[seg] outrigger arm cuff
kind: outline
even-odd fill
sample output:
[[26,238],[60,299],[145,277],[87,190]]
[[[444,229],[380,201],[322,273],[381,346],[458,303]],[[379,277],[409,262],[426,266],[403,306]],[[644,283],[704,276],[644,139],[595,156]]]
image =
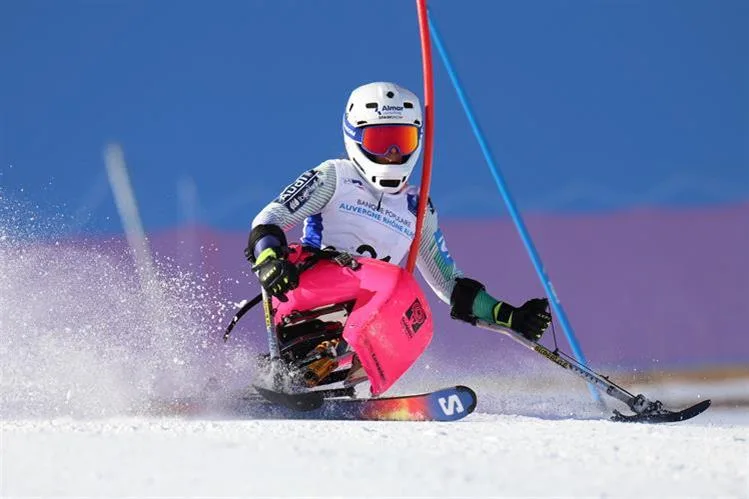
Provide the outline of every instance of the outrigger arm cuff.
[[485,286],[481,283],[475,280],[468,278],[456,278],[456,284],[451,294],[450,300],[451,306],[451,316],[455,319],[461,320],[475,325],[477,318],[473,313],[473,304],[476,297],[480,292],[485,290]]
[[249,235],[248,245],[245,251],[246,258],[254,265],[256,257],[263,250],[270,247],[280,247],[284,248],[288,246],[286,236],[282,229],[276,225],[269,224],[259,225],[253,227]]

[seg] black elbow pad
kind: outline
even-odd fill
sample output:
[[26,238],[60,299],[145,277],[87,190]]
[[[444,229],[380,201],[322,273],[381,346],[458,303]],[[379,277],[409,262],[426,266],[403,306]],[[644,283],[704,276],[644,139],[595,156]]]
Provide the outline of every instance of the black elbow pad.
[[450,300],[451,306],[451,317],[460,320],[467,322],[471,324],[475,324],[477,319],[473,314],[473,303],[478,293],[484,290],[485,286],[481,283],[475,280],[467,278],[456,278],[456,284],[451,294]]

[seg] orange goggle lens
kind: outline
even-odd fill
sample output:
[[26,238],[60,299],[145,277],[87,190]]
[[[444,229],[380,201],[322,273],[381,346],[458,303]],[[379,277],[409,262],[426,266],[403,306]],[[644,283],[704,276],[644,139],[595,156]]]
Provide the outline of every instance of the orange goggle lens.
[[385,155],[395,146],[402,155],[412,154],[417,149],[419,141],[419,131],[418,127],[411,125],[377,125],[363,128],[361,144],[364,149],[368,152],[375,155]]

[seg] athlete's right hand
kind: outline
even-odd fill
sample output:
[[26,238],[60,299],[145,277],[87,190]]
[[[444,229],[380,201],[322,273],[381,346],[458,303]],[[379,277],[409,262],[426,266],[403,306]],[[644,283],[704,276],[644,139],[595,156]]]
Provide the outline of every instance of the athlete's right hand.
[[289,291],[297,287],[299,282],[299,272],[296,266],[290,262],[284,257],[280,248],[274,248],[270,247],[263,250],[258,256],[252,269],[256,272],[261,285],[268,293],[274,296],[283,302],[289,301],[285,294]]

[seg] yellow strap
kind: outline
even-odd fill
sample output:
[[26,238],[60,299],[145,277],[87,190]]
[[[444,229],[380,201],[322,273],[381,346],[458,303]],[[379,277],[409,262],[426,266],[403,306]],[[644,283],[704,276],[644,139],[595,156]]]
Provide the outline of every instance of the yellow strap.
[[278,256],[276,252],[276,248],[270,247],[265,249],[260,253],[256,259],[255,265],[259,265],[265,262],[265,261],[278,258]]

